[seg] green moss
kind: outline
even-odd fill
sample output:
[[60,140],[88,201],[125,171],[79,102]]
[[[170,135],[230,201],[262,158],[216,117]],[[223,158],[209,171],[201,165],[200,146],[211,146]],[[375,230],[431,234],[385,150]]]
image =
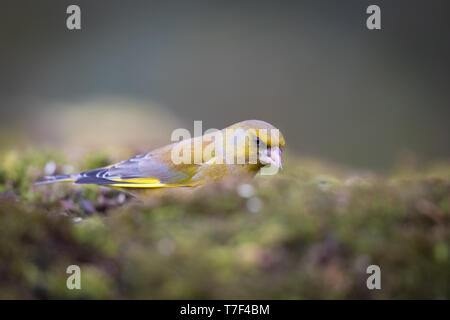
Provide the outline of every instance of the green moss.
[[[450,298],[450,259],[449,164],[430,165],[421,172],[396,169],[390,176],[355,176],[349,171],[312,159],[288,158],[285,171],[276,176],[255,178],[252,182],[256,193],[249,199],[240,197],[236,189],[239,183],[201,189],[190,196],[180,197],[175,194],[157,193],[147,204],[121,195],[118,191],[92,186],[81,187],[65,184],[33,186],[34,182],[45,176],[44,168],[51,160],[56,163],[56,172],[62,172],[66,157],[51,151],[7,151],[0,158],[0,262],[0,298],[84,298],[88,299],[119,298],[322,298]],[[382,271],[382,290],[376,292],[365,289],[366,269],[369,264],[378,264]],[[77,168],[89,169],[109,164],[110,154],[98,152],[72,164]],[[80,265],[82,290],[69,290],[66,286],[68,265]],[[248,201],[258,198],[257,211]]]

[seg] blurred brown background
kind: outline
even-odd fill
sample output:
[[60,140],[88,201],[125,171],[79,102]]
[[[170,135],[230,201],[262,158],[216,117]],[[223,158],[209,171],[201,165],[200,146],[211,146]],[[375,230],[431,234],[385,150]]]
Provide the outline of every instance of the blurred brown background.
[[[34,142],[51,143],[61,138],[59,129],[87,135],[83,140],[106,141],[110,133],[119,132],[120,124],[108,120],[109,109],[113,109],[125,125],[121,133],[130,141],[142,132],[144,137],[157,136],[168,143],[170,130],[182,125],[192,129],[193,120],[204,120],[204,128],[222,128],[237,121],[253,118],[272,122],[284,132],[289,148],[302,154],[313,155],[351,166],[376,169],[390,168],[402,150],[408,150],[427,160],[449,157],[450,42],[449,1],[297,1],[293,2],[239,1],[44,1],[2,0],[0,7],[0,131],[9,133],[7,140],[12,144],[23,135],[35,138]],[[69,4],[79,4],[82,12],[82,31],[66,30],[66,9]],[[378,4],[382,11],[382,31],[370,31],[365,28],[368,4]],[[98,132],[88,130],[107,123],[114,124]],[[52,110],[68,110],[68,116],[58,117]],[[133,125],[135,118],[140,118],[144,124]]]

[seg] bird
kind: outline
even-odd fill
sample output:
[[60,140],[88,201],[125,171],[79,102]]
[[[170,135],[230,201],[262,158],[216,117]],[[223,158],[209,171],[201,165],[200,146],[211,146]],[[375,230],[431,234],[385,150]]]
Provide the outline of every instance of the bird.
[[265,121],[257,120],[246,120],[234,124],[224,129],[212,132],[196,137],[175,142],[157,149],[105,167],[81,172],[76,174],[49,176],[36,184],[44,184],[58,182],[71,182],[75,184],[93,184],[118,189],[132,193],[131,190],[183,187],[195,187],[210,182],[216,182],[228,177],[253,176],[265,169],[276,169],[266,171],[270,174],[282,168],[282,151],[285,145],[284,137],[278,129]]

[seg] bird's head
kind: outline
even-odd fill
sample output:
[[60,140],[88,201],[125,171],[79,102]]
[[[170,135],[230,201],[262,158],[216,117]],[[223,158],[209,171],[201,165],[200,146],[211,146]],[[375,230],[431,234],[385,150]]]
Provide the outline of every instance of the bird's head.
[[[232,136],[234,143],[230,144],[237,149],[237,156],[242,155],[251,162],[252,158],[256,160],[257,165],[261,167],[269,165],[281,169],[282,167],[282,152],[285,142],[283,135],[276,127],[266,122],[259,120],[247,120],[235,124],[225,129],[227,137],[228,142]],[[244,137],[244,138],[239,141],[239,137]]]

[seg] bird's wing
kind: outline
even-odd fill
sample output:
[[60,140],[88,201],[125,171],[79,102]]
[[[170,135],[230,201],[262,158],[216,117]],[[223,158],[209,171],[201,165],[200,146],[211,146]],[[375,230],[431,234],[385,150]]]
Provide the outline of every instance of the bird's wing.
[[79,177],[74,182],[78,184],[98,184],[112,186],[110,187],[135,188],[169,187],[178,186],[189,186],[193,185],[191,178],[196,172],[198,166],[191,165],[189,166],[184,165],[176,166],[169,162],[164,160],[160,155],[151,153],[143,155],[139,155],[133,158],[129,159],[108,167],[91,170],[80,173]]

